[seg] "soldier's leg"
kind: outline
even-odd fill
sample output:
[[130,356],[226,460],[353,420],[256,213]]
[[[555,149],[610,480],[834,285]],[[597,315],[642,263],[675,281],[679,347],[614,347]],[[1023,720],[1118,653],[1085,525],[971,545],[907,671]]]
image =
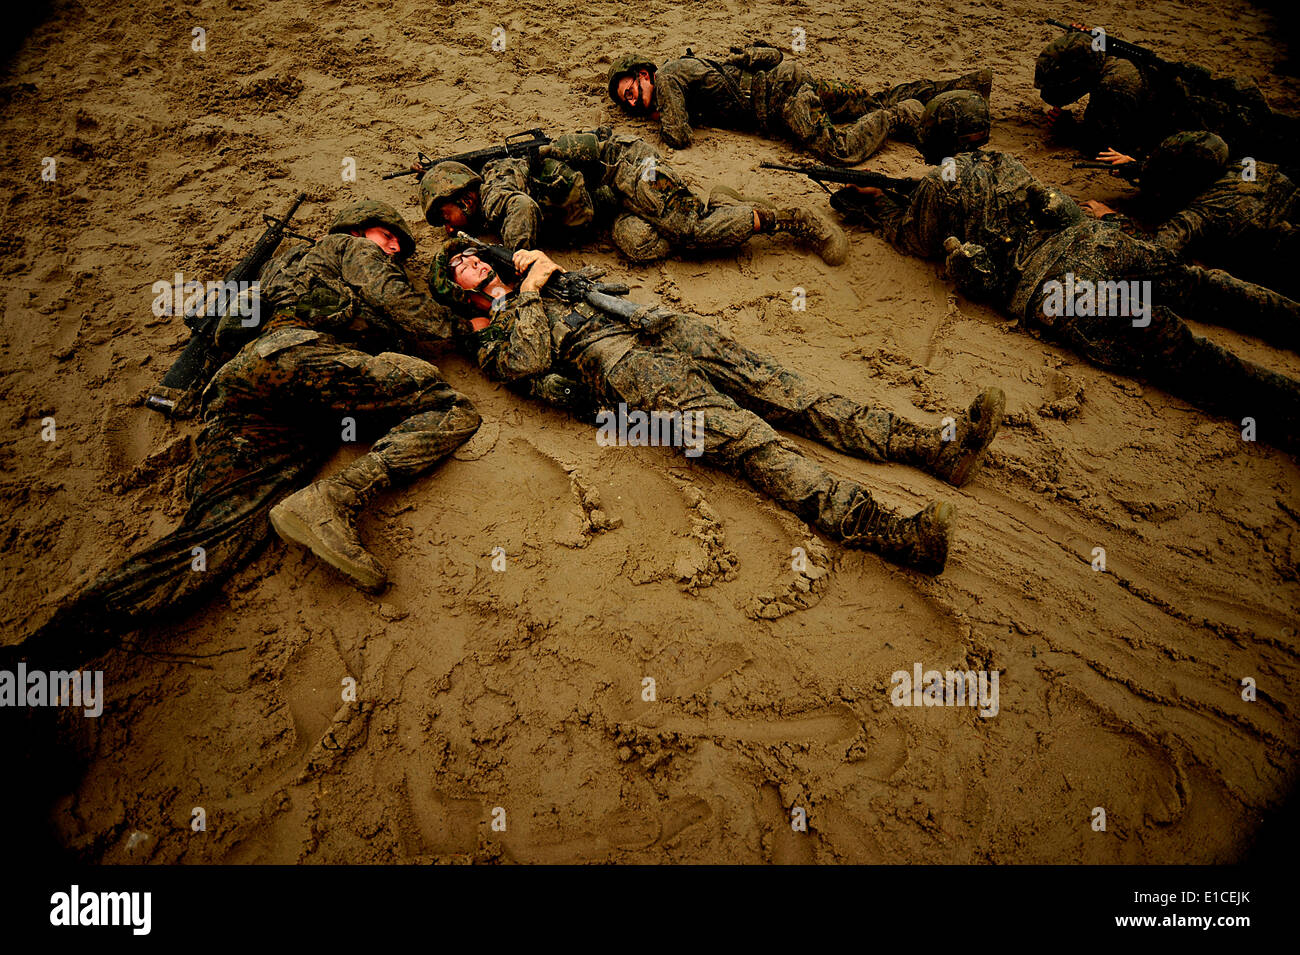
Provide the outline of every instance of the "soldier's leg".
[[1152,306],[1146,327],[1134,327],[1130,317],[1093,317],[1057,318],[1053,323],[1054,333],[1074,349],[1100,366],[1146,377],[1155,385],[1207,411],[1240,422],[1245,416],[1255,420],[1260,440],[1294,452],[1300,440],[1300,383],[1244,360],[1211,341],[1193,333],[1173,311],[1164,306]]
[[1243,281],[1222,270],[1185,266],[1160,282],[1160,295],[1170,307],[1185,317],[1235,330],[1294,351],[1300,351],[1300,304],[1271,289]]
[[819,94],[833,118],[840,121],[855,118],[873,110],[895,106],[906,100],[913,99],[925,104],[940,93],[956,90],[975,90],[986,100],[990,98],[993,75],[990,69],[981,69],[946,81],[927,79],[901,84],[876,93],[871,93],[859,85],[838,80],[818,81],[816,85]]
[[479,191],[485,221],[499,232],[504,246],[512,251],[537,248],[542,218],[539,206],[529,194],[529,164],[525,159],[505,159],[487,164],[484,170],[484,181]]
[[688,356],[717,389],[772,424],[819,441],[839,451],[875,461],[895,461],[915,466],[959,486],[969,481],[1000,425],[1006,399],[999,388],[986,389],[965,412],[954,416],[948,426],[920,426],[885,409],[822,390],[797,371],[784,366],[775,357],[753,350],[696,316],[665,310],[653,315],[652,324],[656,342]]
[[672,243],[649,222],[637,215],[626,213],[615,218],[612,228],[612,239],[621,252],[633,262],[646,262],[655,261],[668,257],[672,252]]
[[304,488],[271,511],[271,522],[281,537],[305,546],[345,574],[360,588],[375,591],[386,585],[386,572],[361,544],[354,525],[360,510],[393,484],[409,481],[433,466],[476,432],[480,419],[467,398],[451,389],[432,365],[411,356],[393,353],[370,355],[327,342],[294,346],[265,357],[261,373],[287,381],[285,412],[317,432],[334,427],[342,440],[345,418],[354,419],[359,437],[383,432],[369,451],[337,474]]
[[935,504],[907,519],[877,504],[868,492],[854,482],[837,479],[819,465],[784,445],[768,423],[715,389],[702,372],[682,356],[638,348],[621,360],[608,375],[609,398],[643,410],[675,411],[703,422],[703,461],[742,473],[754,486],[797,515],[848,546],[874,550],[894,560],[934,573],[942,571],[951,531],[951,506]]

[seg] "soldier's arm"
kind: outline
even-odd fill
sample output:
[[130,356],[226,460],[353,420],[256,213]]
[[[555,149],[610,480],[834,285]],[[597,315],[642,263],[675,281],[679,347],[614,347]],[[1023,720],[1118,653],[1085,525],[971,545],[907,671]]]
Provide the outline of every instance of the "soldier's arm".
[[418,342],[431,339],[446,340],[452,338],[456,330],[456,320],[451,311],[428,295],[416,290],[401,267],[370,240],[348,242],[342,257],[340,274],[344,282],[358,291],[360,298],[370,307],[385,314],[405,332]]
[[550,322],[537,291],[520,291],[509,304],[499,309],[493,320],[494,325],[498,324],[509,330],[505,338],[479,353],[479,364],[492,377],[506,382],[546,373],[551,368],[553,361]]
[[501,237],[505,246],[512,251],[536,247],[541,216],[539,207],[528,191],[529,162],[522,158],[507,158],[487,163],[483,170],[483,182],[480,188],[480,197],[485,220]]
[[655,78],[655,92],[656,104],[660,114],[660,125],[662,138],[676,149],[688,148],[692,143],[692,132],[687,100],[691,78],[679,59],[666,65],[657,72]]
[[1188,247],[1205,234],[1207,222],[1195,207],[1188,207],[1158,227],[1154,239],[1155,243],[1178,255],[1183,255]]

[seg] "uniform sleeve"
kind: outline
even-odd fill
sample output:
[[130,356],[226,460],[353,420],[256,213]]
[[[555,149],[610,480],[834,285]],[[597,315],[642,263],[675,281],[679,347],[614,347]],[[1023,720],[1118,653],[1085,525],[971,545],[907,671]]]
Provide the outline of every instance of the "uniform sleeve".
[[1205,234],[1206,220],[1195,207],[1188,207],[1161,225],[1157,230],[1155,237],[1155,243],[1178,255],[1183,255],[1188,247]]
[[507,335],[480,348],[477,356],[480,367],[496,380],[512,381],[546,373],[553,365],[550,323],[538,292],[519,292],[512,304],[501,309],[494,317],[494,323],[501,323],[510,330]]
[[509,158],[490,162],[483,168],[483,183],[479,190],[485,220],[501,237],[505,246],[513,251],[537,246],[541,218],[540,209],[528,190],[529,166],[527,159]]
[[404,332],[417,342],[433,339],[448,340],[456,333],[456,323],[453,314],[430,296],[415,289],[399,265],[370,240],[348,242],[343,252],[341,264],[341,278],[347,285],[356,290],[364,303],[387,316]]
[[675,148],[681,149],[690,147],[692,143],[692,132],[687,100],[690,78],[678,60],[666,65],[656,73],[654,82],[656,107],[660,114],[661,135],[665,141]]

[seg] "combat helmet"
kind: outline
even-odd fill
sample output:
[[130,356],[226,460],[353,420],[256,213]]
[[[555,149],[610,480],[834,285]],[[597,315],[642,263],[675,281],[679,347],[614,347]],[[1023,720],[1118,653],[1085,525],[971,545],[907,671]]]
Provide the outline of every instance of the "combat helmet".
[[447,161],[433,166],[422,178],[420,185],[420,198],[422,210],[427,222],[432,225],[442,225],[440,209],[443,204],[453,201],[456,196],[467,189],[481,186],[483,179],[469,167],[459,162]]
[[1091,91],[1100,77],[1106,54],[1101,50],[1094,49],[1092,35],[1072,31],[1053,39],[1040,54],[1036,62],[1034,84],[1044,101],[1054,107],[1066,107]]
[[646,70],[653,76],[658,68],[655,63],[649,56],[639,53],[630,53],[614,61],[610,68],[608,79],[608,90],[610,98],[617,104],[627,109],[626,105],[617,97],[617,84],[623,77],[636,74],[642,70]]
[[433,298],[466,318],[482,317],[486,310],[474,302],[471,291],[462,288],[455,282],[449,260],[457,254],[475,245],[475,241],[461,233],[448,238],[434,255],[428,273],[428,289]]
[[1223,173],[1229,158],[1229,147],[1223,139],[1214,133],[1202,130],[1177,132],[1163,140],[1143,162],[1140,179],[1143,193],[1155,198],[1179,202],[1188,200],[1201,192]]
[[936,163],[946,157],[973,150],[987,143],[989,137],[990,119],[987,101],[979,93],[968,90],[953,90],[934,96],[926,106],[918,127],[918,145],[927,163]]
[[416,244],[407,224],[401,215],[392,207],[386,203],[376,200],[363,200],[351,204],[342,209],[336,217],[328,230],[328,234],[349,233],[375,226],[385,227],[398,238],[400,249],[397,258],[404,259],[414,252]]

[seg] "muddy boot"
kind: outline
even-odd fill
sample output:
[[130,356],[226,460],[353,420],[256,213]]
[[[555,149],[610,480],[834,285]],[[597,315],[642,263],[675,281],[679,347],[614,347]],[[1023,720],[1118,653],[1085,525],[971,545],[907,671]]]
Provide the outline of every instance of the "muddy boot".
[[[973,475],[1000,426],[1005,408],[1005,395],[1000,388],[992,387],[980,393],[965,413],[955,418],[955,428],[933,427],[928,429],[898,418],[888,438],[887,460],[913,465],[959,487],[967,483]],[[952,437],[944,441],[945,430]]]
[[921,511],[909,518],[903,518],[877,504],[869,495],[863,494],[855,500],[841,527],[841,539],[845,546],[874,551],[892,561],[931,575],[941,574],[946,563],[955,513],[953,505],[947,502],[932,502]]
[[270,511],[270,520],[277,534],[286,541],[308,547],[315,555],[346,575],[358,588],[373,593],[381,592],[387,584],[387,574],[382,566],[362,545],[356,530],[356,520],[361,510],[381,492],[391,485],[387,468],[374,452],[363,456],[337,475],[314,484],[293,494]]
[[840,228],[809,211],[800,208],[776,209],[774,216],[774,231],[788,234],[800,244],[814,249],[826,264],[836,266],[844,263],[848,252],[848,239]]
[[953,80],[939,84],[934,95],[954,90],[972,90],[978,92],[987,102],[990,98],[993,75],[990,69],[985,68],[959,77]]

